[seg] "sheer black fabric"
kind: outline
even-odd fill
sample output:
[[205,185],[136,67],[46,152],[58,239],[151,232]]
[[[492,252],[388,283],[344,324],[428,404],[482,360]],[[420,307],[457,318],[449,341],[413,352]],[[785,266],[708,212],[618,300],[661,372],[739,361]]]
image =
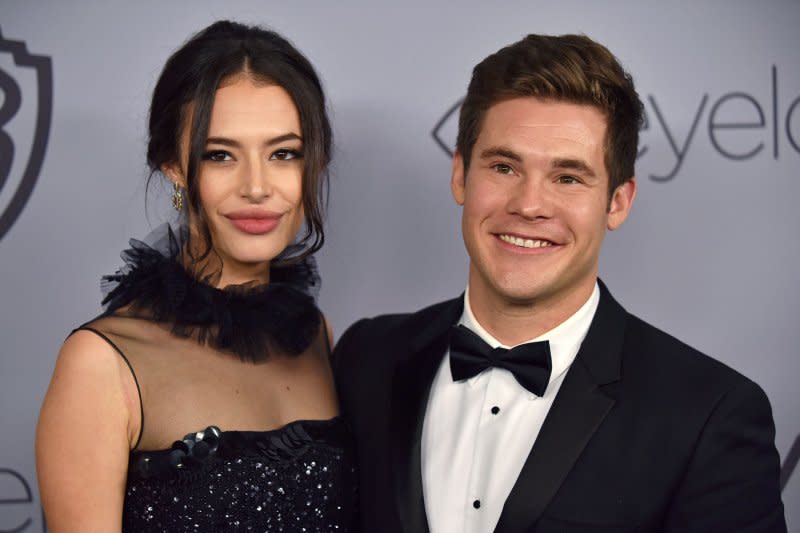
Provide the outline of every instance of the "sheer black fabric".
[[105,277],[107,312],[79,328],[97,333],[127,362],[137,386],[141,409],[141,431],[130,455],[123,513],[123,532],[170,531],[215,532],[224,531],[354,531],[357,511],[356,465],[350,433],[338,410],[329,362],[330,346],[313,295],[320,282],[312,262],[272,268],[268,285],[249,284],[220,290],[191,274],[181,265],[180,240],[170,229],[161,237],[161,245],[131,241],[132,247],[122,255],[127,264],[113,276]]
[[156,230],[154,246],[135,239],[130,240],[130,247],[120,255],[126,264],[118,271],[103,278],[105,314],[122,314],[147,318],[159,323],[170,325],[173,334],[183,337],[192,337],[202,344],[207,344],[219,350],[231,352],[248,361],[263,361],[275,350],[287,355],[297,355],[307,349],[321,324],[320,315],[314,304],[313,298],[319,290],[320,281],[313,258],[287,264],[276,264],[270,270],[270,283],[265,285],[253,283],[217,289],[213,286],[220,272],[214,269],[201,280],[186,270],[180,260],[183,238],[166,225]]

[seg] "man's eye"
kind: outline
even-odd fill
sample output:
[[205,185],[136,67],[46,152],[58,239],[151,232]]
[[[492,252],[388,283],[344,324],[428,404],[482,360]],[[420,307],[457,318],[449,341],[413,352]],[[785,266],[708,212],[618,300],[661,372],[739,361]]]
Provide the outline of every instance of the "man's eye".
[[494,170],[499,173],[504,174],[511,174],[513,173],[513,169],[510,165],[502,163],[498,163],[493,165],[492,164],[493,171]]
[[203,160],[206,160],[218,162],[228,161],[232,159],[231,155],[228,152],[220,150],[211,150],[213,151],[208,151],[203,154]]
[[290,149],[281,149],[276,151],[271,155],[270,159],[288,161],[286,160],[301,159],[302,157],[302,153],[296,150]]
[[557,180],[561,183],[570,184],[579,183],[579,181],[576,177],[568,175],[564,175],[566,176],[560,176]]

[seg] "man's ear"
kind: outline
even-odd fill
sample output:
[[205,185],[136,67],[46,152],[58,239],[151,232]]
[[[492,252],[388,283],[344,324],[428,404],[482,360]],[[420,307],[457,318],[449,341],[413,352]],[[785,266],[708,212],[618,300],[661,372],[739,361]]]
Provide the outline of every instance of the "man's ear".
[[465,171],[463,158],[460,152],[456,150],[453,156],[452,162],[451,181],[451,190],[453,197],[457,204],[463,206],[465,199]]
[[620,227],[629,215],[632,206],[636,195],[637,187],[636,177],[630,179],[623,183],[616,188],[610,199],[608,213],[607,228],[612,231]]
[[172,182],[176,184],[180,187],[185,188],[186,186],[186,182],[184,174],[180,167],[177,163],[163,163],[160,168],[161,172]]

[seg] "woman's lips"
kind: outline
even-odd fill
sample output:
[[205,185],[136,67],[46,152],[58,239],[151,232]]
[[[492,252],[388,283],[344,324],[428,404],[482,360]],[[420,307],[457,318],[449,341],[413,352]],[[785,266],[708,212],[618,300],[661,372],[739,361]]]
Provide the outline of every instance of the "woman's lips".
[[282,215],[273,213],[243,211],[227,214],[226,216],[236,228],[245,233],[253,235],[262,235],[270,232],[279,224]]

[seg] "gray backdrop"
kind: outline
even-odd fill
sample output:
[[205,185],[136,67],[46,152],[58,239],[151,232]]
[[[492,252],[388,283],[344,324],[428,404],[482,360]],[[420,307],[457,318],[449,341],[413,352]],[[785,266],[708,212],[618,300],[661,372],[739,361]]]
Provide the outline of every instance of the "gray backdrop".
[[[5,40],[24,42],[29,52],[52,60],[52,114],[46,153],[29,201],[0,241],[0,531],[43,531],[36,485],[33,446],[36,417],[59,346],[70,329],[99,312],[99,277],[120,265],[118,254],[130,236],[143,236],[169,213],[167,189],[151,195],[147,217],[144,208],[144,141],[148,98],[164,60],[191,33],[219,17],[265,24],[286,34],[314,61],[326,85],[337,138],[326,246],[318,256],[324,281],[320,300],[338,335],[359,316],[412,309],[458,294],[466,284],[466,258],[460,235],[459,212],[449,196],[449,158],[443,148],[454,144],[456,116],[446,114],[463,95],[473,65],[491,52],[529,33],[583,32],[609,46],[633,73],[648,112],[637,172],[641,189],[629,222],[606,240],[600,273],[614,294],[628,309],[744,373],[763,386],[772,401],[777,427],[777,445],[788,471],[797,460],[800,405],[798,347],[800,216],[795,205],[800,197],[800,68],[797,57],[800,2],[788,1],[647,2],[468,2],[457,6],[441,0],[380,7],[369,1],[318,2],[200,1],[180,3],[1,0],[0,32]],[[16,65],[7,49],[0,51],[0,165],[12,161],[5,184],[0,176],[0,214],[13,210],[15,192],[33,183],[25,174],[47,98],[39,98],[39,79],[34,68]],[[794,473],[783,490],[790,530],[800,531],[800,474]],[[16,100],[9,79],[14,79],[22,97]]]

